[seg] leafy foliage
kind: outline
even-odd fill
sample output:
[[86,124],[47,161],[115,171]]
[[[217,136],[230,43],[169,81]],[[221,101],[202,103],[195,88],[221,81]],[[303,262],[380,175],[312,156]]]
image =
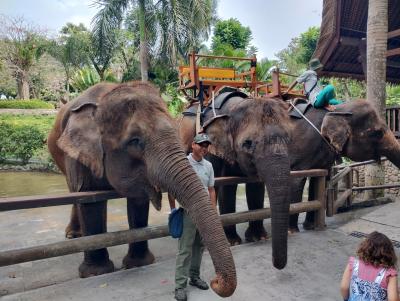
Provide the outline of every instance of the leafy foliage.
[[386,89],[386,93],[387,97],[386,104],[389,105],[400,105],[400,85],[397,85],[387,84]]
[[184,108],[186,101],[184,97],[180,96],[178,91],[176,87],[171,84],[166,84],[166,88],[164,93],[162,95],[163,99],[167,102],[168,109],[172,116],[176,117],[180,114],[181,114]]
[[[98,74],[91,68],[85,67],[85,68],[78,70],[75,74],[71,80],[71,84],[72,88],[76,91],[81,92],[94,85],[100,82],[101,80]],[[115,77],[110,70],[105,70],[103,77],[104,77],[104,81],[112,82],[116,82],[117,81]]]
[[214,30],[214,35],[212,39],[212,45],[211,47],[213,51],[221,47],[221,44],[231,46],[232,49],[247,49],[251,40],[252,36],[251,31],[249,27],[244,27],[236,18],[231,18],[227,20],[223,20],[216,22]]
[[30,100],[0,100],[0,108],[5,109],[54,109],[54,105],[50,103],[40,100],[36,99],[32,99]]
[[21,159],[23,164],[26,164],[33,155],[35,151],[43,147],[45,143],[45,135],[41,131],[34,127],[30,126],[20,126],[14,127],[8,124],[1,122],[0,125],[0,160],[3,160],[8,157],[15,157]]
[[24,18],[10,18],[0,14],[0,37],[1,41],[0,46],[0,60],[6,63],[12,71],[12,75],[16,81],[18,88],[18,95],[20,99],[29,98],[29,86],[28,81],[30,68],[34,65],[35,61],[39,59],[44,53],[48,45],[48,42],[43,33],[38,29],[34,28],[25,22]]

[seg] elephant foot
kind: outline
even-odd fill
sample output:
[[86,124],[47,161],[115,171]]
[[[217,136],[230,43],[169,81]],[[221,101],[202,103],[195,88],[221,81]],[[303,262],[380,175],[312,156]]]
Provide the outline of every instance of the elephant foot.
[[75,238],[82,237],[82,233],[80,228],[75,228],[70,225],[70,224],[66,227],[65,232],[65,236],[67,239],[71,239]]
[[303,229],[308,230],[314,230],[315,228],[315,226],[314,222],[310,222],[306,220],[303,223]]
[[263,226],[259,226],[261,227],[248,227],[248,228],[245,233],[245,237],[247,242],[250,242],[263,241],[268,239],[268,235],[267,232]]
[[124,258],[122,264],[122,268],[127,269],[148,265],[154,263],[155,259],[154,255],[151,251],[147,250],[143,255],[139,257],[134,255],[135,254],[127,254]]
[[104,274],[112,272],[115,270],[113,262],[110,260],[105,261],[107,262],[97,263],[91,263],[83,262],[79,267],[79,275],[81,278],[85,278]]
[[231,246],[233,246],[240,245],[242,242],[242,240],[239,235],[235,234],[236,235],[229,235],[229,236],[227,235],[228,242],[229,242]]
[[291,227],[293,226],[289,226],[288,230],[288,234],[294,234],[300,232],[299,228],[297,227],[299,226]]

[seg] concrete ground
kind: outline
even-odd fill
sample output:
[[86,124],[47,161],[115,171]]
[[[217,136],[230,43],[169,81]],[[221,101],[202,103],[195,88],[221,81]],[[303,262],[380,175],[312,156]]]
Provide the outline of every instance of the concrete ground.
[[[390,204],[343,213],[327,219],[327,229],[323,231],[303,231],[289,237],[288,263],[285,269],[277,270],[271,266],[271,241],[244,244],[232,248],[237,270],[238,286],[234,294],[224,300],[341,300],[339,292],[340,279],[348,257],[354,254],[360,239],[349,235],[353,231],[368,233],[374,230],[385,232],[392,240],[400,241],[400,200]],[[77,268],[82,259],[82,254],[78,254],[4,267],[0,267],[0,294],[2,300],[153,300],[173,300],[175,256],[177,241],[169,237],[152,240],[149,245],[156,256],[156,263],[146,267],[127,270],[120,270],[114,273],[85,279],[78,279]],[[69,205],[60,207],[35,209],[38,217],[32,216],[32,211],[24,210],[5,213],[0,213],[0,225],[2,229],[2,238],[0,242],[0,250],[3,250],[57,241],[63,236],[63,229],[68,219]],[[124,213],[119,206],[110,206],[110,231],[126,228]],[[189,286],[188,291],[189,301],[212,300],[222,300],[212,290],[202,291]],[[110,256],[117,268],[121,267],[121,261],[127,250],[126,246],[110,247]],[[214,272],[209,255],[205,253],[202,268],[202,277],[208,281],[212,279]],[[165,208],[151,224],[158,224],[164,223],[167,213]],[[238,231],[242,238],[246,225],[241,224]],[[270,230],[269,220],[265,220],[265,227]],[[398,247],[396,254],[400,255]]]

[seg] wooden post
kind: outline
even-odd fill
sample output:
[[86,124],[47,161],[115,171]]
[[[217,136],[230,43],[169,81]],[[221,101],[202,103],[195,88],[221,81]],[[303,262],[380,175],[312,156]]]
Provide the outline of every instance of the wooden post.
[[317,230],[321,230],[325,229],[326,225],[325,224],[326,206],[325,185],[325,177],[318,177],[317,179],[317,183],[315,188],[314,195],[320,203],[321,205],[317,212],[315,222],[315,229]]
[[[351,168],[351,170],[347,175],[345,179],[346,187],[347,190],[351,190],[353,186],[353,171]],[[352,204],[353,198],[353,194],[351,193],[348,197],[346,201],[346,207],[350,207]]]

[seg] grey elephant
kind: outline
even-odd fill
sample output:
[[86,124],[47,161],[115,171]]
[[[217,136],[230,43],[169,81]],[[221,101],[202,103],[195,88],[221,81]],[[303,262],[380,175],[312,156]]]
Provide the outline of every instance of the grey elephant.
[[[212,207],[207,194],[198,178],[191,167],[179,142],[174,122],[168,113],[166,106],[157,89],[148,83],[133,82],[121,84],[100,83],[89,89],[75,100],[69,103],[61,109],[48,139],[48,147],[57,165],[65,174],[70,192],[114,189],[122,196],[127,197],[127,209],[130,228],[138,228],[147,226],[150,199],[159,210],[161,197],[160,189],[164,189],[173,195],[189,213],[196,225],[211,255],[217,275],[211,282],[211,287],[222,297],[230,296],[236,288],[236,273],[232,255],[217,213]],[[92,235],[106,232],[106,212],[107,201],[74,206],[68,231],[80,232],[84,235]],[[114,266],[109,257],[107,248],[84,252],[84,259],[79,268],[80,276],[85,277],[114,271]],[[128,253],[122,262],[126,268],[153,263],[154,259],[146,241],[130,244]]]
[[[291,128],[286,111],[288,107],[282,100],[267,98],[246,98],[246,94],[235,92],[224,92],[216,102],[215,114],[211,108],[205,110],[203,118],[203,131],[209,135],[212,142],[210,149],[212,156],[208,158],[213,164],[216,176],[243,176],[258,177],[261,183],[246,183],[246,193],[249,209],[262,208],[264,203],[264,194],[266,186],[269,197],[271,210],[273,265],[280,269],[284,268],[287,262],[287,235],[290,199],[289,192],[290,164],[288,150],[291,137]],[[233,212],[235,207],[235,201],[231,199],[236,197],[236,185],[230,185],[217,188],[220,213]],[[188,151],[189,143],[195,133],[195,116],[189,116],[186,112],[180,123],[180,136]],[[246,234],[246,238],[253,241],[267,238],[262,220],[250,222]],[[232,245],[237,243],[237,238],[227,236]],[[236,226],[229,226],[224,228],[227,234]]]

